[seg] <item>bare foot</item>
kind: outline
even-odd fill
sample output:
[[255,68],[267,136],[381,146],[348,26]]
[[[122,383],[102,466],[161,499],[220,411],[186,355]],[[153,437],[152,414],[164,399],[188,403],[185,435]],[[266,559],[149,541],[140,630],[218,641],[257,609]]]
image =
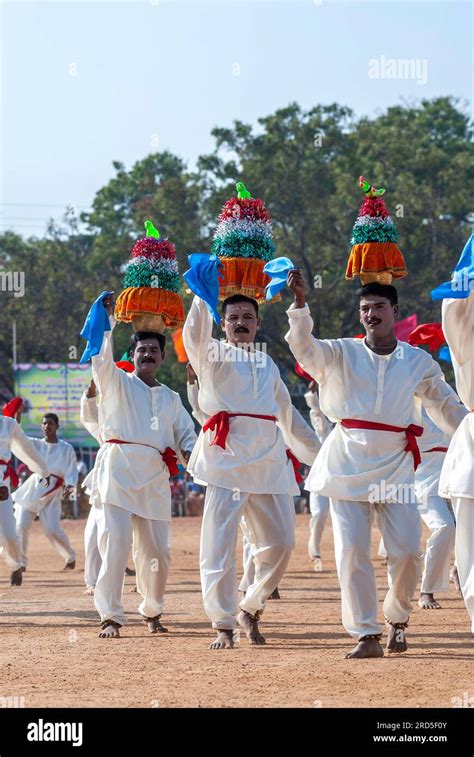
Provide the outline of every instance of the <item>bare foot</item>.
[[136,575],[136,571],[135,570],[128,567],[126,567],[125,570],[125,575],[128,576],[134,576]]
[[216,638],[210,645],[209,649],[232,649],[234,645],[233,642],[233,631],[229,629],[220,629],[217,634]]
[[345,659],[379,658],[384,656],[384,652],[380,642],[379,637],[373,637],[371,638],[361,638],[356,646],[350,652],[345,655]]
[[161,614],[159,615],[151,618],[147,617],[144,617],[144,621],[147,626],[149,631],[153,634],[160,633],[165,633],[169,630],[163,626],[160,621]]
[[387,621],[386,623],[388,631],[388,636],[386,648],[389,653],[402,653],[407,651],[406,630],[407,623],[396,623],[392,624]]
[[432,593],[421,593],[418,601],[418,605],[423,609],[441,609],[441,605],[436,601]]
[[453,567],[450,572],[450,580],[455,586],[460,595],[462,596],[462,591],[459,579],[458,571],[456,566],[453,566]]
[[274,591],[272,593],[268,598],[270,600],[280,600],[281,598],[278,588],[277,586]]
[[90,586],[89,587],[88,586],[84,592],[84,595],[90,595],[88,596],[94,595],[94,587]]
[[98,634],[100,638],[120,638],[119,629],[122,626],[112,621],[105,621],[101,626],[102,631]]
[[76,561],[74,560],[69,562],[68,562],[64,565],[63,569],[64,571],[68,570],[72,570],[75,569],[76,563]]
[[242,627],[251,645],[261,645],[265,644],[265,639],[258,629],[258,617],[250,615],[247,611],[242,610],[239,614],[237,620]]
[[136,585],[134,587],[130,589],[130,593],[137,593],[138,591],[138,589]]
[[10,576],[10,585],[13,586],[20,586],[22,583],[22,571],[21,566],[20,568],[12,572]]
[[381,561],[381,565],[385,567],[386,566],[388,565],[388,561],[387,558],[382,558]]
[[322,572],[323,570],[323,565],[322,560],[320,556],[316,556],[313,560],[313,568],[314,572]]

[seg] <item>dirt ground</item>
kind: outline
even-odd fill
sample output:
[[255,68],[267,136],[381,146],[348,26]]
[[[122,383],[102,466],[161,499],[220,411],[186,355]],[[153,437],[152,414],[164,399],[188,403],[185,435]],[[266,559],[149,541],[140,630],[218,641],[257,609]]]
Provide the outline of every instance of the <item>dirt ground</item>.
[[[98,621],[91,597],[83,596],[83,521],[62,521],[78,553],[78,568],[72,573],[61,573],[62,563],[43,535],[39,522],[34,522],[30,543],[30,565],[22,587],[9,588],[7,567],[0,561],[0,662],[2,673],[1,697],[19,697],[26,707],[452,707],[452,699],[472,690],[472,664],[474,660],[474,641],[470,637],[468,618],[461,599],[453,591],[442,599],[443,610],[425,611],[415,607],[409,629],[409,653],[376,660],[343,660],[344,653],[353,645],[341,626],[339,592],[333,557],[331,528],[328,523],[323,544],[324,573],[314,574],[307,556],[306,544],[309,515],[297,515],[297,546],[281,588],[282,600],[269,602],[262,625],[268,643],[263,647],[251,648],[244,637],[232,651],[212,651],[207,648],[213,634],[202,608],[198,569],[200,518],[174,518],[172,565],[163,620],[170,630],[166,636],[150,636],[137,614],[137,594],[130,593],[134,578],[127,578],[124,599],[129,621],[120,640],[102,640],[97,637]],[[385,570],[377,558],[377,578],[380,588],[385,589]]]

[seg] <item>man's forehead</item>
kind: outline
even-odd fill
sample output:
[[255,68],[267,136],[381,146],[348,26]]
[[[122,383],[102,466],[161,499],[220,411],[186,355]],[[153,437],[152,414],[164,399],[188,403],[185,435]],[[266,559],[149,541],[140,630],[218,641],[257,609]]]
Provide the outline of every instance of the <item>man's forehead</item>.
[[146,339],[137,341],[136,347],[156,347],[160,346],[158,340],[154,338],[148,338],[150,339]]
[[226,315],[233,314],[245,313],[250,312],[256,315],[255,307],[249,303],[245,303],[241,302],[243,303],[238,303],[227,305],[226,310]]
[[364,297],[366,296],[362,297],[360,301],[360,305],[367,305],[386,304],[390,304],[389,300],[383,297]]

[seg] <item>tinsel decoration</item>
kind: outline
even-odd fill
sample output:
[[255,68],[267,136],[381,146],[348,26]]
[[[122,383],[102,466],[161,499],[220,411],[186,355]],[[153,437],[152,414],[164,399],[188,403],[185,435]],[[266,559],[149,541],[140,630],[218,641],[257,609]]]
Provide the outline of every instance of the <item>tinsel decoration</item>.
[[133,330],[147,330],[161,332],[166,328],[180,326],[184,321],[184,307],[179,293],[181,284],[180,283],[175,247],[168,239],[160,239],[160,233],[148,219],[145,223],[146,236],[138,240],[133,247],[130,260],[126,266],[123,282],[124,289],[117,299],[115,314],[116,319],[122,321],[132,321]]
[[353,228],[351,243],[352,247],[346,273],[346,279],[352,280],[359,275],[362,285],[377,281],[382,284],[390,284],[393,279],[405,277],[408,273],[402,253],[397,244],[398,232],[389,214],[382,196],[386,192],[383,188],[378,189],[371,185],[361,176],[358,181],[366,197],[360,207],[358,217]]

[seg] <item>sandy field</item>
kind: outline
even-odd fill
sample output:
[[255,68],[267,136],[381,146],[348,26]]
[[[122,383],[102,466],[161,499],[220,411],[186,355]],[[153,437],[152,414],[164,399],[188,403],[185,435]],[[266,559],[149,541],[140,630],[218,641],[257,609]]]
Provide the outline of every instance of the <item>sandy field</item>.
[[[137,612],[138,595],[130,592],[135,580],[127,577],[124,598],[129,621],[118,640],[98,639],[98,619],[91,597],[83,596],[83,521],[62,521],[79,555],[75,572],[61,572],[62,562],[46,540],[38,522],[34,522],[30,542],[30,565],[22,587],[9,587],[7,566],[0,561],[0,656],[3,697],[18,697],[24,707],[201,707],[205,708],[238,707],[452,707],[452,699],[472,690],[472,664],[474,660],[474,641],[470,637],[468,617],[461,599],[453,592],[441,598],[443,610],[424,611],[415,606],[409,629],[409,652],[376,660],[343,660],[344,654],[353,644],[341,626],[339,592],[333,556],[331,527],[328,523],[323,544],[324,573],[314,574],[306,550],[309,515],[297,515],[297,546],[281,588],[282,600],[269,602],[261,626],[268,643],[263,647],[250,647],[244,637],[233,650],[213,651],[207,648],[214,634],[202,608],[198,568],[200,518],[174,518],[172,564],[163,623],[170,629],[168,635],[149,635]],[[386,587],[385,569],[377,557],[377,579],[381,591]]]

